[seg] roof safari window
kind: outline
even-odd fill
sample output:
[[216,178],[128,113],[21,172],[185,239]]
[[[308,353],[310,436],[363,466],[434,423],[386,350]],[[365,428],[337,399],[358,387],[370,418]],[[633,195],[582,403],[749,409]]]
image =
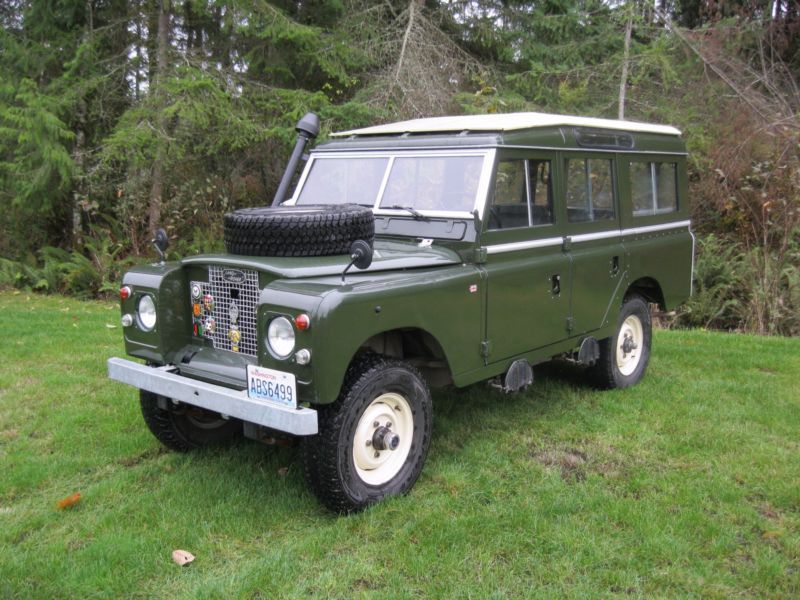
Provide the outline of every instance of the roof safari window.
[[566,202],[569,223],[577,223],[613,219],[615,215],[615,207],[611,159],[583,159],[569,158],[567,162]]
[[634,216],[649,216],[674,212],[678,210],[677,193],[677,163],[642,162],[630,162],[630,186]]
[[630,150],[634,148],[634,141],[633,137],[630,133],[620,132],[609,130],[597,129],[575,128],[574,133],[577,144],[582,147],[588,148],[607,149]]

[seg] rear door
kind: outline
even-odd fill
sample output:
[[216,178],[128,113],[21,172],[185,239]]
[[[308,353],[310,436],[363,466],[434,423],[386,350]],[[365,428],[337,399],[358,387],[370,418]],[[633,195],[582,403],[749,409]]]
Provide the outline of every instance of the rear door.
[[624,278],[625,254],[620,235],[620,216],[617,187],[617,172],[615,155],[611,153],[576,153],[562,153],[561,165],[564,175],[564,201],[559,203],[565,220],[565,247],[572,261],[570,327],[572,336],[590,332],[613,322],[617,315],[618,294]]
[[494,186],[487,205],[487,229],[481,238],[487,252],[486,267],[488,278],[487,311],[487,328],[484,355],[487,362],[502,360],[565,339],[567,335],[566,326],[569,307],[569,259],[562,251],[561,226],[554,205],[557,162],[554,153],[524,151],[520,152],[505,152],[498,157]]

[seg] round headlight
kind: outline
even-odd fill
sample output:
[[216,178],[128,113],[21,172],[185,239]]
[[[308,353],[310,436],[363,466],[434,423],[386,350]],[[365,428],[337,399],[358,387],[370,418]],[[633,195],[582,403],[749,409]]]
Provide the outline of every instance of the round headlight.
[[143,295],[138,302],[137,310],[139,325],[145,331],[152,331],[156,324],[156,307],[152,296],[148,295]]
[[269,349],[273,354],[280,358],[285,358],[289,356],[293,350],[295,345],[295,336],[294,329],[290,321],[284,317],[276,317],[269,323],[267,334],[267,341]]

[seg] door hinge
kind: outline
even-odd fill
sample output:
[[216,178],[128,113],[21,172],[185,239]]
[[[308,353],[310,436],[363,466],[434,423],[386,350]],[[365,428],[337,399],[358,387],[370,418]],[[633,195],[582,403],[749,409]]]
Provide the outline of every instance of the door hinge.
[[574,318],[570,316],[566,318],[566,330],[568,333],[573,331],[574,325]]
[[481,342],[480,347],[480,354],[483,358],[487,358],[490,354],[491,350],[491,341],[487,340]]

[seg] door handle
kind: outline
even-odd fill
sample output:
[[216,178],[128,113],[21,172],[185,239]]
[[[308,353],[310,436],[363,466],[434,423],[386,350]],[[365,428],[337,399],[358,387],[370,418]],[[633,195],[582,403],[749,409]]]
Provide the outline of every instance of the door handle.
[[616,276],[619,272],[620,268],[619,261],[619,256],[613,256],[611,262],[611,268],[610,272],[612,276]]
[[560,295],[560,275],[556,274],[551,277],[551,293],[554,297]]

